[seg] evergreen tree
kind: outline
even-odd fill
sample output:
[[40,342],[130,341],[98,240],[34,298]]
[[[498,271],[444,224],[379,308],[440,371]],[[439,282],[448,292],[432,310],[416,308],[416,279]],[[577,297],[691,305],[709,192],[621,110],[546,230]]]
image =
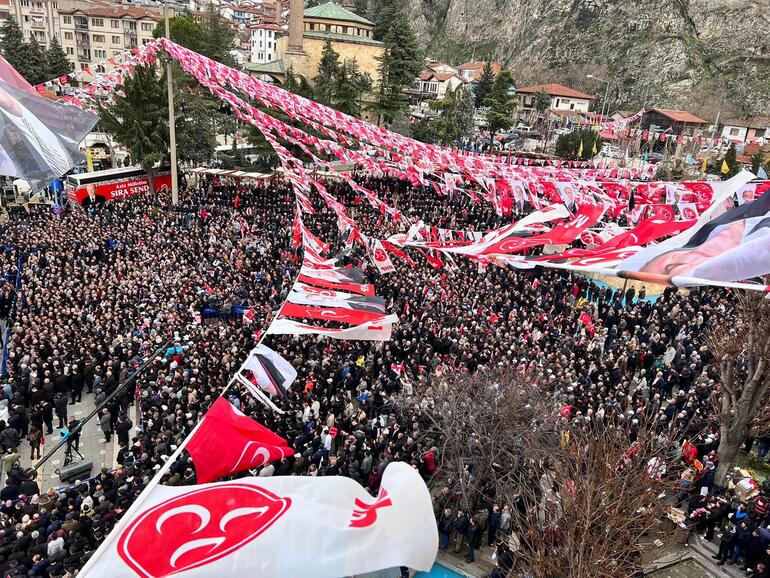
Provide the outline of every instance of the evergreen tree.
[[335,83],[340,70],[339,54],[334,50],[330,40],[326,40],[322,49],[322,54],[317,69],[318,74],[314,77],[316,99],[319,103],[327,105],[332,105],[335,91]]
[[534,99],[533,106],[536,111],[541,114],[550,108],[551,102],[551,96],[545,91],[542,90],[534,95]]
[[384,52],[378,59],[380,63],[379,71],[380,77],[379,91],[375,108],[380,116],[380,120],[391,121],[398,112],[407,106],[403,93],[403,89],[412,85],[422,66],[416,37],[404,13],[399,12],[393,20],[384,40]]
[[467,91],[458,86],[455,90],[449,89],[443,99],[430,101],[429,106],[434,110],[438,111],[442,114],[435,122],[435,132],[437,140],[442,144],[447,146],[459,143],[463,138],[468,136],[472,133],[473,125],[473,101]]
[[[722,160],[727,164],[729,170],[725,175],[720,173],[724,181],[736,175],[742,170],[743,166],[737,159],[737,152],[734,142],[729,147]],[[722,167],[722,163],[720,160],[718,167]]]
[[488,60],[484,65],[481,76],[476,84],[474,91],[475,105],[478,107],[484,106],[485,101],[489,96],[493,88],[495,77],[491,64]]
[[119,96],[116,89],[115,104],[111,109],[100,109],[100,118],[101,126],[114,137],[117,142],[127,149],[133,162],[138,163],[150,178],[151,190],[155,172],[155,164],[168,158],[168,114],[165,78],[158,78],[155,66],[137,68],[132,75],[125,78],[123,85],[116,87],[123,90],[124,96]]
[[439,138],[437,131],[436,123],[426,118],[422,118],[411,126],[411,136],[415,139],[428,144],[432,144],[438,142]]
[[313,88],[304,77],[295,73],[291,67],[286,72],[285,79],[282,88],[309,99],[314,99],[314,93]]
[[48,71],[48,67],[44,53],[41,47],[34,36],[30,40],[26,47],[26,58],[29,77],[26,78],[31,84],[36,85],[49,80]]
[[201,24],[205,37],[204,44],[200,53],[214,60],[230,66],[236,65],[231,52],[235,47],[235,33],[232,27],[219,13],[211,3],[203,18]]
[[12,16],[8,16],[5,20],[0,28],[0,33],[2,36],[2,53],[4,57],[23,77],[29,81],[30,71],[28,67],[27,56],[27,46],[24,40],[22,31],[16,21]]
[[56,78],[70,73],[73,69],[72,65],[57,38],[53,36],[46,54],[48,72],[49,78]]
[[761,148],[751,157],[751,172],[756,175],[761,167],[765,164],[764,153]]
[[333,107],[342,112],[354,116],[361,116],[362,112],[362,104],[361,99],[364,94],[371,91],[372,87],[372,78],[366,73],[362,73],[358,66],[357,60],[354,58],[345,61],[340,67],[335,78],[333,101]]
[[595,144],[597,152],[601,151],[602,145],[602,140],[596,131],[589,129],[583,129],[559,136],[557,140],[555,151],[556,155],[563,158],[571,160],[588,160],[594,156],[592,152]]
[[[171,39],[176,43],[198,53],[208,56],[205,52],[211,42],[202,26],[187,9],[181,13],[169,19],[169,28]],[[153,37],[158,38],[165,37],[165,21],[160,21],[153,31]]]
[[395,19],[400,13],[396,0],[386,0],[385,4],[378,9],[376,12],[373,31],[373,37],[375,40],[384,41],[391,26]]
[[180,161],[184,162],[188,161],[196,165],[204,164],[211,159],[216,147],[216,133],[214,120],[217,116],[216,110],[217,104],[214,100],[206,97],[201,93],[185,93],[183,102],[178,102],[180,110],[176,123],[176,142]]
[[496,76],[492,90],[489,97],[485,100],[485,105],[489,107],[487,114],[487,123],[490,134],[490,147],[493,148],[494,144],[494,137],[498,131],[510,128],[514,122],[514,115],[517,104],[515,99],[509,94],[510,90],[513,86],[513,79],[509,71],[503,71]]

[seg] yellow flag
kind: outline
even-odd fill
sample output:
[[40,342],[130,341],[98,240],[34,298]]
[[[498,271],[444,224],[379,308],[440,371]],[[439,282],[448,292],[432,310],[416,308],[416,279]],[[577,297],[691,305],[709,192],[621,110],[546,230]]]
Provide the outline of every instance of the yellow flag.
[[701,172],[705,173],[707,170],[708,165],[707,158],[704,157],[702,164],[701,171]]
[[726,174],[730,172],[730,168],[726,162],[727,161],[723,160],[720,171],[721,171],[722,174]]
[[93,172],[94,169],[93,164],[93,157],[92,152],[90,148],[86,148],[86,155],[87,168],[88,172]]
[[583,143],[581,138],[579,149],[577,155],[578,157],[582,157],[583,153]]
[[592,154],[595,156],[597,153],[596,141],[594,141],[592,149]]

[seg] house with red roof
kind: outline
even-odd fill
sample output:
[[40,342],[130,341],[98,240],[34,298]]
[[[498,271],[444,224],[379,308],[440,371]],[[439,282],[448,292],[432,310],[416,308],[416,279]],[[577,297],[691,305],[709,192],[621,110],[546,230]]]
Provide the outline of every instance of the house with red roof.
[[547,83],[517,88],[516,92],[519,102],[519,111],[526,114],[535,110],[536,97],[537,93],[545,93],[551,98],[549,109],[557,113],[566,112],[579,113],[587,113],[591,103],[596,97],[556,83]]
[[677,135],[682,134],[694,136],[703,132],[709,126],[709,122],[686,111],[657,108],[647,110],[640,120],[640,129]]

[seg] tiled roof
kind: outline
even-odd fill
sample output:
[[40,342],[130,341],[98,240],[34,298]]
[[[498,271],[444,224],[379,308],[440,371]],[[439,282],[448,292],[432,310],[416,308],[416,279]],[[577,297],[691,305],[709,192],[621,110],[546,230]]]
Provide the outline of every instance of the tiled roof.
[[142,8],[136,7],[114,6],[103,6],[105,7],[63,9],[62,7],[58,10],[60,14],[70,15],[75,14],[82,14],[89,17],[118,18],[125,18],[140,19],[147,18],[160,21],[162,16],[157,12]]
[[367,38],[354,35],[317,31],[304,31],[303,34],[304,37],[343,42],[376,46],[385,46],[382,42]]
[[556,83],[550,83],[548,84],[540,84],[516,89],[517,93],[535,94],[541,92],[545,92],[552,96],[582,99],[588,100],[592,100],[596,97],[587,94],[564,86]]
[[330,20],[354,22],[370,26],[374,26],[372,22],[332,2],[328,2],[323,4],[306,9],[304,12],[304,18],[314,18]]
[[770,127],[770,117],[764,116],[760,117],[756,117],[751,119],[733,119],[725,120],[719,124],[725,126],[741,127],[752,128],[766,128]]
[[[458,70],[465,70],[482,71],[486,63],[485,61],[474,60],[465,63],[457,67]],[[496,62],[491,62],[491,67],[494,74],[498,74],[502,70],[502,66]]]
[[668,109],[653,109],[653,112],[656,112],[676,122],[696,124],[708,124],[708,121],[702,119],[688,112]]

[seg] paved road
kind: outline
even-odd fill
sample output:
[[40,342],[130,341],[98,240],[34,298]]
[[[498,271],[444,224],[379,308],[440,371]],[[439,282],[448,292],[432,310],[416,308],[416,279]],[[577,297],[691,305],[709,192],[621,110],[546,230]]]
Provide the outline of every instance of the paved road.
[[[116,464],[115,459],[118,452],[117,439],[114,434],[110,442],[106,443],[103,434],[98,425],[98,418],[93,418],[84,428],[81,433],[79,450],[84,458],[92,460],[93,466],[90,475],[95,475],[103,467],[113,468]],[[62,485],[57,470],[63,466],[66,446],[62,446],[42,467],[38,473],[38,482],[42,492]],[[68,406],[68,419],[81,419],[88,415],[94,408],[94,395],[84,392],[82,403]],[[23,467],[30,467],[34,462],[30,458],[29,443],[25,439],[21,444],[19,452],[22,456],[21,462]],[[41,448],[41,452],[44,456],[47,448],[51,448],[59,437],[58,429],[54,429],[54,434],[46,436],[46,444]],[[59,423],[55,417],[54,424]],[[88,477],[84,472],[83,477]]]

